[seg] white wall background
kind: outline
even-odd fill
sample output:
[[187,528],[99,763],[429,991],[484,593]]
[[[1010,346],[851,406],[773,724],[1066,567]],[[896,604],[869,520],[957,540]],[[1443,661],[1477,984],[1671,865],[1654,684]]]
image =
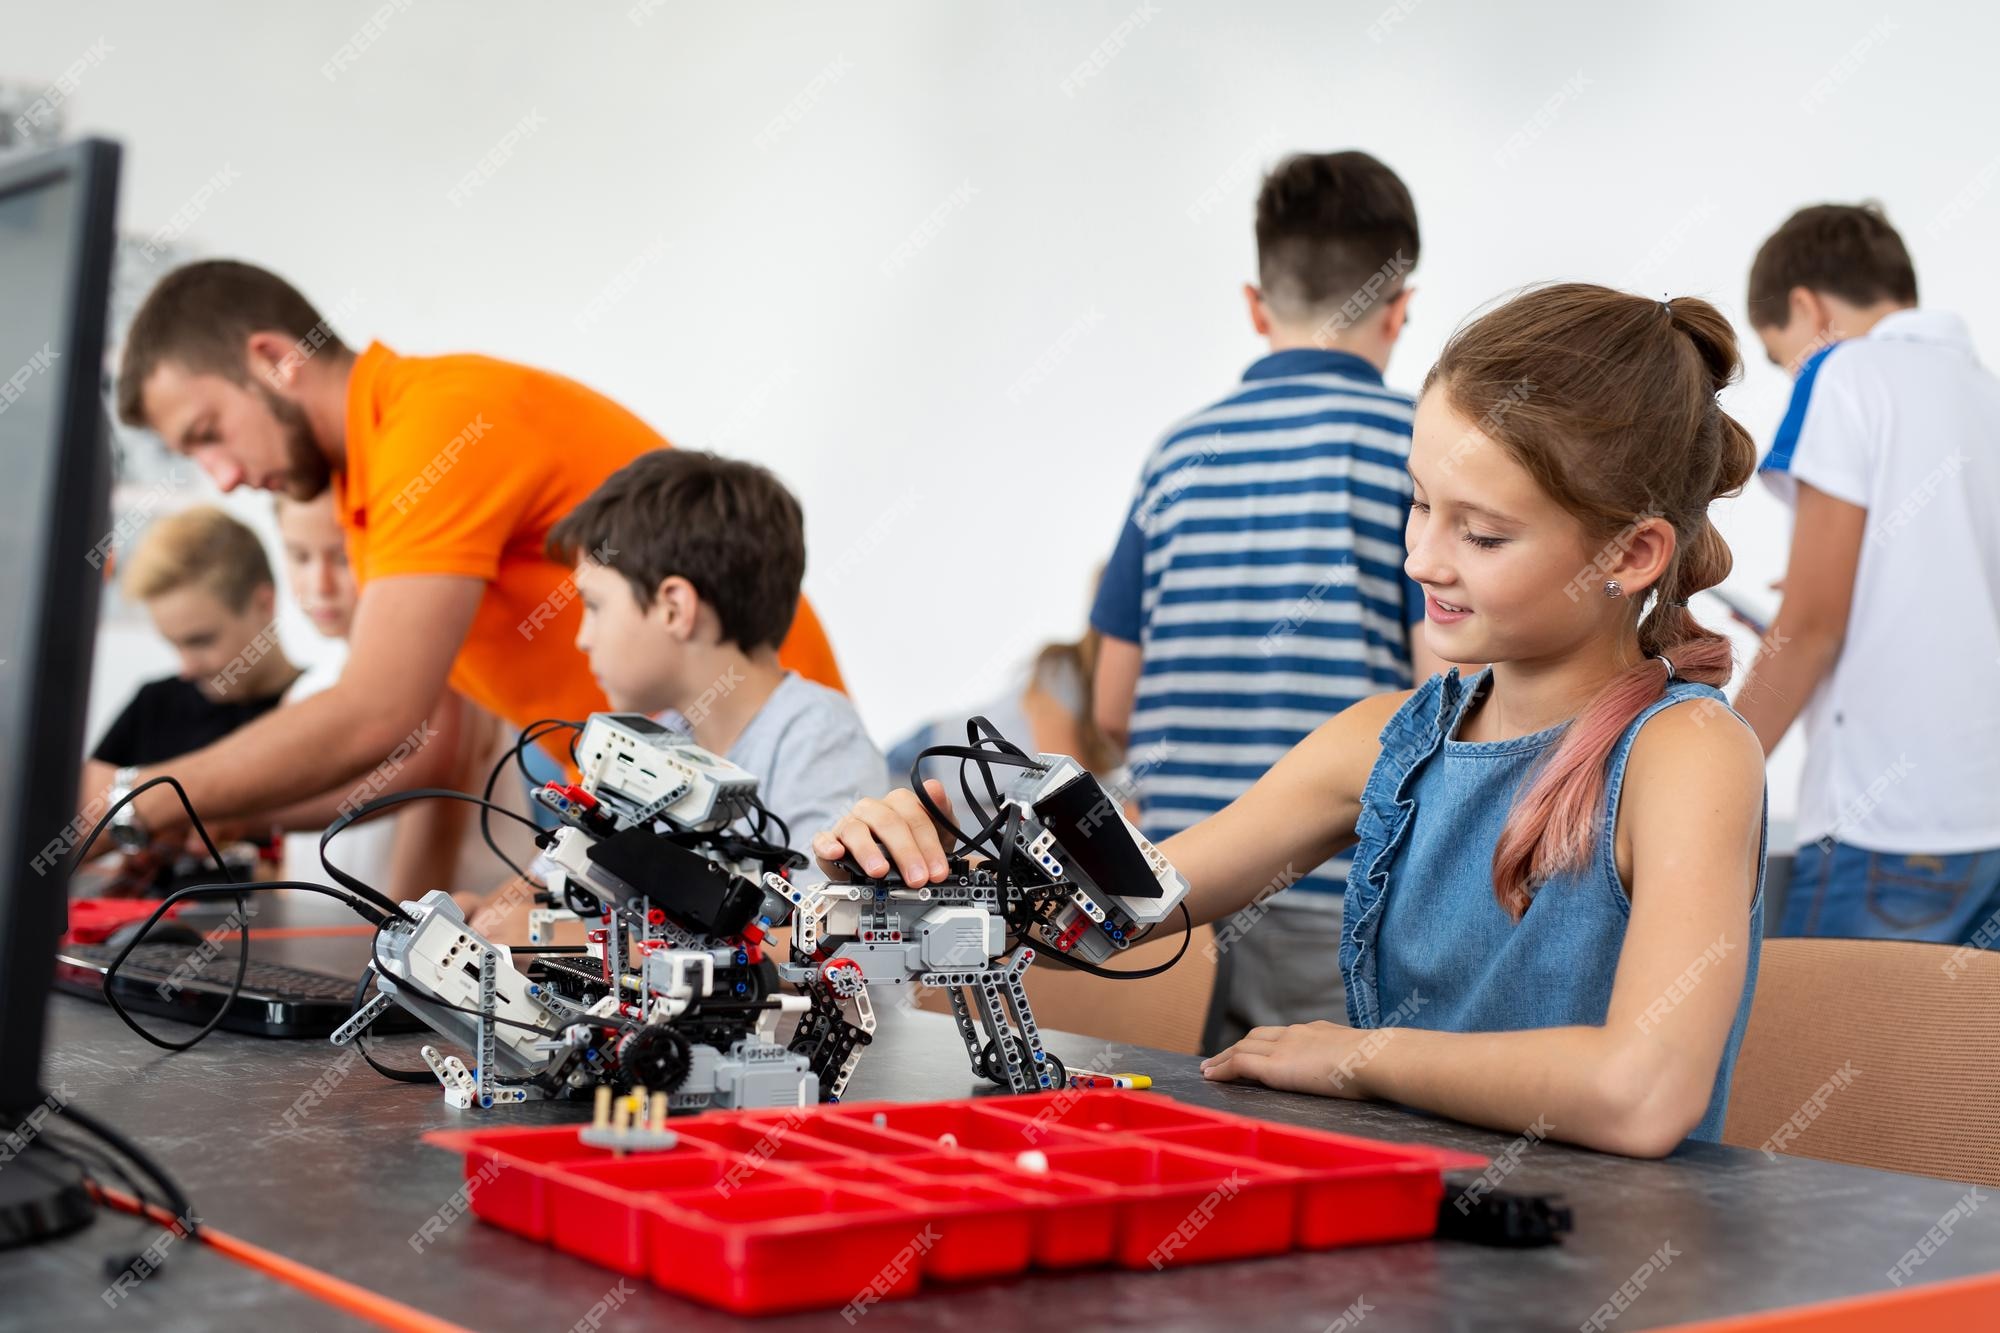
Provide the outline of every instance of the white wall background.
[[[1960,309],[1984,344],[2000,346],[2000,275],[1987,260],[2000,205],[1992,60],[2000,17],[1940,3],[1488,6],[1459,0],[1208,4],[1169,0],[1020,4],[543,5],[455,0],[285,6],[229,0],[147,7],[77,0],[1,7],[0,79],[52,80],[103,40],[65,107],[70,131],[107,134],[128,145],[122,221],[130,232],[176,229],[190,253],[240,256],[282,270],[327,309],[348,308],[342,334],[411,352],[482,351],[555,368],[617,396],[680,444],[718,447],[768,462],[800,493],[810,518],[808,580],[865,716],[885,739],[927,716],[976,703],[1032,644],[1080,629],[1093,565],[1108,552],[1139,460],[1160,426],[1224,390],[1257,351],[1236,289],[1255,270],[1250,215],[1260,170],[1287,148],[1367,147],[1408,179],[1425,229],[1413,323],[1389,380],[1414,387],[1452,325],[1500,293],[1537,279],[1582,278],[1713,299],[1737,315],[1753,249],[1793,208],[1813,201],[1881,198],[1913,247],[1928,303]],[[1731,586],[1770,606],[1787,536],[1781,508],[1753,493],[1718,516],[1740,559]],[[94,728],[135,680],[168,668],[165,650],[129,628],[102,660]],[[1765,440],[1781,415],[1788,385],[1759,356],[1725,403]],[[455,200],[452,192],[524,120],[506,161]],[[1773,808],[1791,808],[1797,742],[1777,760]],[[286,622],[295,647],[316,649],[303,621]]]

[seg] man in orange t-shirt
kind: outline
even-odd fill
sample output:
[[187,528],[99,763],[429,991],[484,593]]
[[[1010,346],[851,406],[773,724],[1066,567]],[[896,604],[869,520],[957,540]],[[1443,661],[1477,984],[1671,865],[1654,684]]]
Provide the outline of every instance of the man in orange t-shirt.
[[[363,796],[393,788],[394,774],[379,771],[426,738],[427,722],[448,687],[519,728],[543,718],[579,719],[609,705],[573,642],[581,619],[571,570],[548,559],[543,547],[549,529],[619,467],[668,441],[604,395],[552,373],[478,356],[403,358],[377,343],[357,355],[341,343],[320,313],[284,280],[256,266],[207,260],[178,269],[160,282],[135,317],[122,354],[117,403],[122,420],[157,431],[170,449],[194,459],[223,492],[245,484],[307,501],[332,486],[361,592],[342,678],[330,689],[273,713],[171,766],[203,818],[240,818],[364,784]],[[820,624],[803,599],[779,660],[809,679],[840,689],[842,682]],[[186,820],[170,790],[158,787],[135,802],[139,823],[158,833]],[[552,756],[565,753],[558,736],[544,741]],[[121,774],[132,785],[156,774]]]
[[[550,528],[631,459],[668,443],[635,415],[591,389],[547,372],[479,356],[402,358],[377,342],[358,355],[348,376],[346,403],[347,468],[334,478],[340,520],[349,534],[350,562],[361,584],[400,574],[445,574],[475,577],[487,586],[450,676],[451,687],[518,726],[548,717],[575,718],[609,707],[583,656],[572,648],[580,618],[571,567],[550,562],[542,547]],[[835,689],[842,685],[818,620],[803,600],[779,656],[783,665]],[[562,651],[532,651],[544,635]]]

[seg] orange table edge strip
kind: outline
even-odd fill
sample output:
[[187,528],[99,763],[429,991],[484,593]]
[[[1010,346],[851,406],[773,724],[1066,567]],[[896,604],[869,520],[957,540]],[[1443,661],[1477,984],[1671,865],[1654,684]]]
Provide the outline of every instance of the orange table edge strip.
[[[1902,1327],[1922,1327],[1929,1333],[1989,1333],[2000,1319],[2000,1271],[1901,1290],[1668,1326],[1662,1333],[1877,1333],[1889,1318]],[[398,1333],[467,1333],[471,1331],[202,1223],[199,1237],[221,1254],[329,1304]],[[91,1191],[105,1203],[166,1225],[174,1221],[163,1209],[140,1203],[127,1194],[94,1184]]]
[[[219,1230],[201,1222],[198,1238],[222,1255],[334,1307],[398,1333],[472,1333],[467,1329]],[[141,1203],[130,1195],[92,1183],[91,1190],[102,1202],[126,1212],[137,1213],[166,1226],[175,1220],[158,1206]]]
[[1927,1333],[1989,1333],[2000,1325],[2000,1271],[1831,1301],[1669,1326],[1661,1333],[1876,1333],[1885,1328],[1923,1329]]

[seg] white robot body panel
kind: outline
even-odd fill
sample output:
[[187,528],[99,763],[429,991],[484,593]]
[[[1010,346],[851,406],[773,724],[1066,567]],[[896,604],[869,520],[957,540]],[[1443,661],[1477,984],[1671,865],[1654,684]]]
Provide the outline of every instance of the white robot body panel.
[[918,959],[922,969],[932,971],[985,966],[990,960],[1003,954],[1006,948],[1005,922],[1000,916],[984,908],[969,906],[939,906],[927,910],[917,923]]
[[681,828],[704,829],[736,819],[757,789],[757,779],[737,765],[696,745],[692,740],[639,714],[592,714],[577,744],[577,755],[586,791],[631,823],[663,819]]
[[493,1036],[502,1058],[523,1068],[537,1068],[549,1058],[538,1046],[543,1036],[532,1029],[550,1027],[552,1016],[529,996],[530,981],[515,969],[507,946],[489,943],[466,926],[457,904],[444,891],[432,890],[414,905],[424,914],[410,934],[384,936],[382,956],[386,968],[385,989],[401,981],[413,983],[419,993],[402,992],[400,1001],[421,1011],[436,1028],[465,1041],[474,1030],[475,1016],[435,1005],[425,995],[476,1013],[481,1005],[480,955],[490,949],[497,963],[493,1014],[510,1022],[494,1025]]

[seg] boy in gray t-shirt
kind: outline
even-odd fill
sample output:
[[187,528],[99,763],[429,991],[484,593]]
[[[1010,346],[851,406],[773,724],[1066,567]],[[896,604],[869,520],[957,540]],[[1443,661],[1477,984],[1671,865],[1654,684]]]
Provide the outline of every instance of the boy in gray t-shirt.
[[[784,669],[777,655],[799,602],[805,557],[802,513],[796,500],[771,473],[754,465],[691,450],[665,449],[642,455],[613,475],[549,532],[550,556],[575,563],[574,586],[584,612],[576,641],[615,711],[652,715],[757,777],[760,800],[786,824],[786,844],[810,858],[812,839],[861,798],[880,796],[890,787],[886,764],[846,696]],[[504,891],[462,901],[475,928],[492,939],[525,940],[528,894]]]
[[[787,823],[790,846],[810,858],[813,834],[829,827],[859,799],[882,796],[891,785],[884,758],[847,696],[792,672],[784,672],[723,757],[759,778],[759,796],[764,805]],[[694,736],[697,743],[706,745],[682,715],[669,709],[658,721]]]
[[796,500],[772,474],[756,465],[696,451],[667,448],[643,455],[614,474],[549,532],[550,554],[576,563],[574,582],[585,613],[576,640],[615,709],[654,715],[758,777],[762,802],[788,825],[789,845],[809,856],[811,838],[861,797],[878,796],[888,789],[887,766],[847,697],[781,667],[777,653],[799,602],[805,558],[802,512]]

